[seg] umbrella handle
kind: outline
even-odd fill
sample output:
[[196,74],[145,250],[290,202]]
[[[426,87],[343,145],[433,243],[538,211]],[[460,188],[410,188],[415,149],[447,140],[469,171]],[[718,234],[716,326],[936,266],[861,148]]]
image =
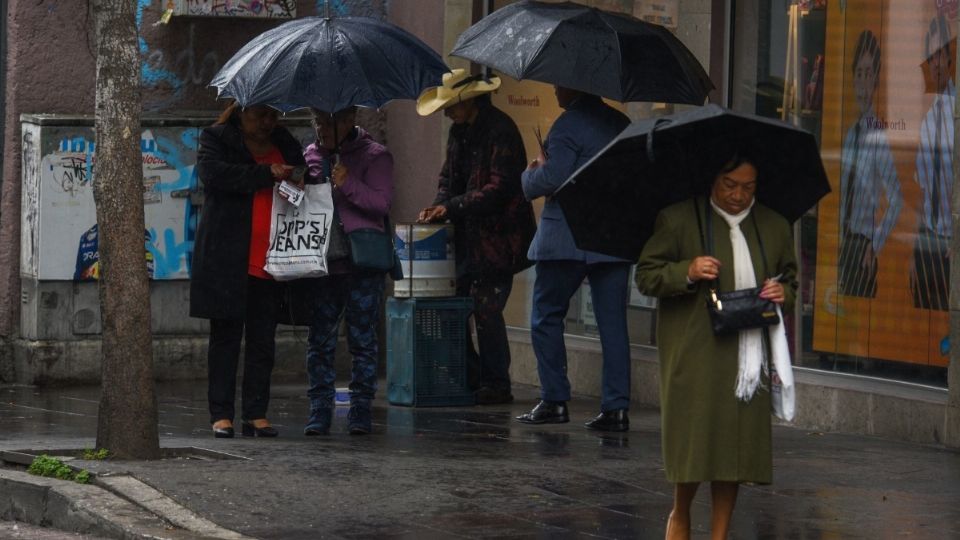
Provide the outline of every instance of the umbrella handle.
[[656,120],[653,126],[649,131],[646,142],[646,151],[648,160],[651,164],[655,162],[655,157],[653,145],[654,133],[656,129],[663,125],[673,123],[673,120],[668,118],[661,118]]

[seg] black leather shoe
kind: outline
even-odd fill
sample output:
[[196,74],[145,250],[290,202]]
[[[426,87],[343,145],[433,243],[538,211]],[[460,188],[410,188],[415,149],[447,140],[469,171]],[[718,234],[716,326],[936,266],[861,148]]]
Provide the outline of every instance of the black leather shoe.
[[268,426],[260,428],[255,427],[252,423],[243,420],[241,424],[242,430],[242,435],[245,437],[259,437],[270,438],[277,437],[279,433],[277,429],[271,426]]
[[529,424],[564,423],[569,422],[568,408],[566,402],[553,402],[541,400],[531,411],[522,415],[516,417],[516,420],[522,423]]
[[215,427],[212,428],[213,432],[215,438],[233,438],[235,434],[233,426],[229,427],[223,427],[219,428]]
[[595,418],[589,421],[584,424],[586,428],[595,430],[615,432],[623,432],[629,430],[629,423],[628,412],[625,408],[609,411],[603,411]]

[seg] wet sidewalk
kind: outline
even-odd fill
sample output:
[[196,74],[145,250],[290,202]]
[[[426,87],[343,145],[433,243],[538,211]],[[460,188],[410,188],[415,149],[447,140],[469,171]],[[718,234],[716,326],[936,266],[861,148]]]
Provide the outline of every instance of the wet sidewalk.
[[[657,410],[631,410],[631,431],[624,434],[602,434],[584,429],[582,424],[596,413],[597,399],[578,398],[571,402],[571,423],[544,427],[520,425],[511,419],[535,404],[536,388],[518,387],[513,405],[454,408],[408,408],[388,405],[382,395],[375,404],[373,435],[352,437],[346,433],[346,408],[339,409],[331,436],[306,438],[301,433],[308,404],[301,384],[275,384],[270,416],[282,435],[277,439],[213,439],[208,425],[204,381],[159,386],[161,446],[169,448],[201,448],[224,454],[185,454],[153,462],[74,462],[101,475],[125,473],[170,497],[175,503],[220,526],[252,537],[278,539],[339,538],[662,538],[672,499],[672,486],[665,481],[659,447],[659,420]],[[774,427],[774,485],[742,487],[733,522],[733,538],[960,538],[960,452],[865,437]],[[93,448],[95,440],[98,389],[0,387],[0,450]],[[709,490],[702,486],[692,515],[698,535],[704,538],[709,526]]]

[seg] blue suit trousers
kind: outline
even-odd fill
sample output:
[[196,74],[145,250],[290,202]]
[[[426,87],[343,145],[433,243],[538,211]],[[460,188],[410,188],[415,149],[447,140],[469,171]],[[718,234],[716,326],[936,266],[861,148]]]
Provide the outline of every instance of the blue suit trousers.
[[586,277],[590,282],[593,306],[600,335],[603,358],[601,411],[629,408],[630,394],[630,358],[626,316],[626,308],[628,297],[629,263],[588,263],[571,260],[545,260],[536,262],[536,278],[534,286],[531,319],[531,337],[541,385],[541,399],[548,401],[568,401],[570,397],[570,385],[567,376],[567,358],[564,340],[564,322],[571,298]]

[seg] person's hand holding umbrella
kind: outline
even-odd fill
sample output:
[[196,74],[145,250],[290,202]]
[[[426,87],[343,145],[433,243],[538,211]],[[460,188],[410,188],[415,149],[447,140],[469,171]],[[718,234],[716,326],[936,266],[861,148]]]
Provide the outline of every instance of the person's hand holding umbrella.
[[338,162],[333,168],[331,172],[331,181],[334,188],[341,188],[347,182],[349,174],[349,170],[342,162]]
[[540,151],[537,157],[528,165],[528,169],[535,169],[541,166],[545,165],[547,159],[543,148],[541,145]]

